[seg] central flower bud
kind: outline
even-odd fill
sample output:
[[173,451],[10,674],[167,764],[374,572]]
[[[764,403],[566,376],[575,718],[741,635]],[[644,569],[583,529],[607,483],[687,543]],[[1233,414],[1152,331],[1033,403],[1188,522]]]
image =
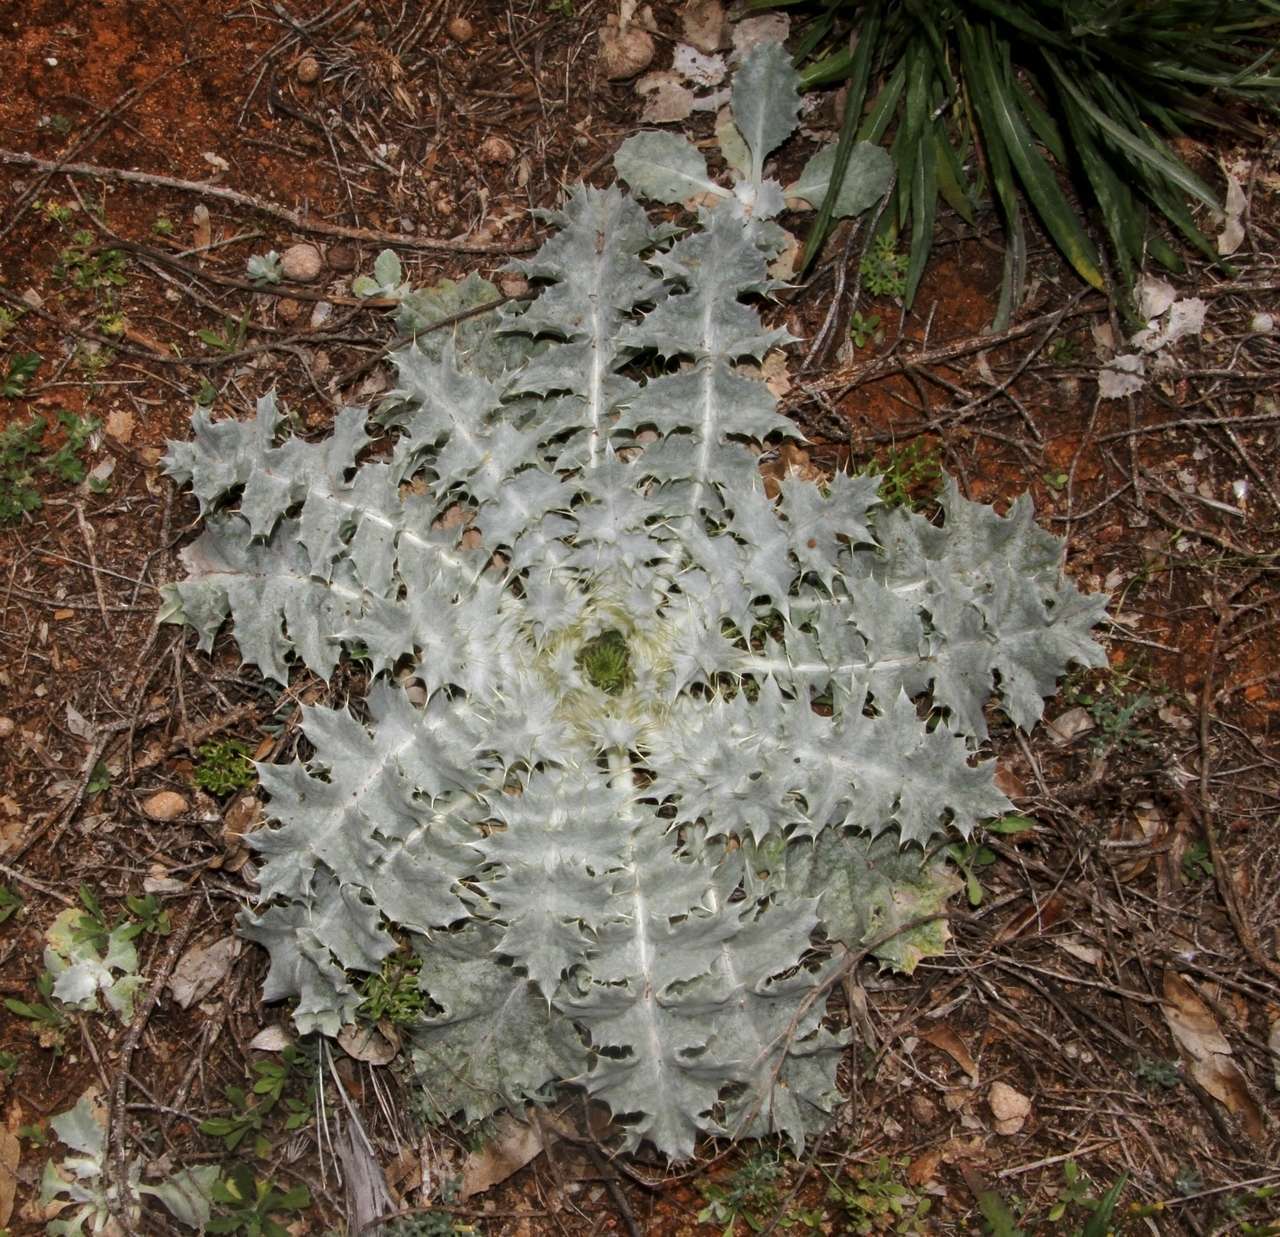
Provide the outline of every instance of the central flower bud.
[[584,643],[576,656],[576,663],[591,684],[608,695],[619,695],[633,684],[629,650],[625,637],[617,628],[610,628]]

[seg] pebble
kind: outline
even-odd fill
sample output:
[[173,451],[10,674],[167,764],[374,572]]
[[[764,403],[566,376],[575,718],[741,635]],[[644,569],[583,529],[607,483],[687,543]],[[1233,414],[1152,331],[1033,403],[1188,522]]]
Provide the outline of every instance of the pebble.
[[524,296],[529,292],[530,284],[525,277],[518,275],[506,276],[501,280],[499,286],[503,295],[510,298],[519,298]]
[[1006,1083],[998,1081],[992,1084],[988,1096],[988,1103],[996,1120],[995,1127],[998,1134],[1008,1136],[1015,1134],[1021,1130],[1031,1111],[1031,1101],[1025,1096]]
[[315,246],[308,243],[300,243],[287,248],[282,257],[282,269],[286,278],[294,282],[307,283],[315,281],[319,276],[323,268],[323,261],[319,251]]
[[295,70],[295,74],[299,83],[307,85],[313,84],[320,78],[320,64],[314,56],[305,56],[298,63]]
[[0,718],[0,738],[8,738],[13,734],[16,728],[16,724],[13,718],[5,716]]
[[289,298],[281,298],[277,303],[277,314],[285,321],[291,323],[296,322],[301,316],[304,310],[304,306],[302,302]]
[[647,32],[634,26],[624,34],[619,32],[616,24],[608,24],[599,30],[600,52],[600,62],[606,78],[611,81],[625,80],[635,76],[648,67],[655,55],[654,39]]
[[171,821],[184,814],[188,809],[188,803],[185,797],[173,791],[161,791],[152,795],[142,802],[142,809],[145,815],[153,820],[165,822]]
[[464,45],[470,42],[475,36],[475,29],[473,23],[461,16],[453,18],[448,24],[447,31],[450,37],[458,43]]
[[343,245],[330,246],[327,252],[327,260],[332,269],[338,273],[347,273],[355,270],[357,263],[357,252],[354,247]]

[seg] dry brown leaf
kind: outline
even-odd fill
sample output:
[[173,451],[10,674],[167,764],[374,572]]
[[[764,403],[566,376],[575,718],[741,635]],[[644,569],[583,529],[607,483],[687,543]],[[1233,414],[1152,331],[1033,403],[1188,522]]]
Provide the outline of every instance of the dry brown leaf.
[[107,435],[124,445],[128,445],[132,440],[135,427],[135,417],[133,411],[128,409],[118,409],[110,412],[106,417],[105,428]]
[[[192,211],[193,233],[193,247],[198,250],[206,249],[211,243],[212,236],[210,212],[205,204],[201,203],[195,206]],[[197,263],[202,262],[202,255],[197,254],[196,259]]]
[[935,1147],[923,1153],[910,1163],[907,1169],[907,1178],[909,1183],[914,1186],[921,1186],[935,1179],[939,1167],[943,1158],[943,1147]]
[[1273,1088],[1280,1093],[1280,1012],[1273,1012],[1271,1016],[1270,1031],[1268,1041],[1268,1047],[1272,1056],[1273,1072]]
[[175,791],[159,791],[148,797],[141,805],[145,815],[154,821],[169,822],[184,814],[188,809],[188,803],[185,797]]
[[1244,1130],[1252,1137],[1260,1139],[1264,1133],[1262,1114],[1248,1087],[1246,1080],[1231,1056],[1232,1050],[1211,1010],[1187,980],[1170,968],[1164,972],[1162,1010],[1173,1037],[1190,1068],[1192,1077],[1239,1120]]
[[725,10],[721,0],[688,0],[681,12],[681,20],[685,41],[701,52],[708,54],[718,51],[724,44],[727,21]]
[[1243,185],[1237,176],[1227,172],[1225,176],[1227,187],[1222,231],[1217,238],[1217,252],[1224,256],[1235,253],[1244,242],[1245,234],[1243,219],[1247,206],[1247,200]]
[[169,982],[169,987],[176,1003],[183,1009],[187,1009],[210,993],[225,978],[241,951],[241,940],[234,936],[227,936],[208,945],[198,945],[187,950],[178,961]]
[[494,1138],[482,1148],[469,1154],[462,1168],[462,1182],[458,1197],[462,1201],[482,1193],[506,1179],[533,1160],[544,1149],[540,1130],[507,1114],[496,1121]]
[[250,1049],[267,1052],[281,1052],[292,1044],[292,1038],[282,1026],[276,1024],[265,1028],[256,1034],[246,1047]]
[[972,1086],[977,1086],[979,1079],[979,1067],[967,1047],[954,1030],[944,1023],[921,1032],[919,1038],[948,1055],[969,1075]]
[[1056,718],[1045,723],[1054,743],[1060,745],[1068,744],[1081,735],[1088,733],[1095,728],[1095,723],[1084,707],[1076,706],[1068,709]]
[[642,122],[657,124],[680,122],[686,119],[694,110],[695,96],[683,83],[677,74],[669,69],[647,73],[636,82],[635,90],[647,99],[641,115]]
[[10,1130],[0,1128],[0,1226],[7,1225],[12,1215],[17,1190],[17,1172],[21,1155],[21,1147],[18,1139]]
[[375,1025],[350,1025],[343,1027],[337,1038],[338,1045],[352,1058],[376,1066],[388,1065],[398,1053],[401,1041],[400,1036],[392,1024],[384,1020]]

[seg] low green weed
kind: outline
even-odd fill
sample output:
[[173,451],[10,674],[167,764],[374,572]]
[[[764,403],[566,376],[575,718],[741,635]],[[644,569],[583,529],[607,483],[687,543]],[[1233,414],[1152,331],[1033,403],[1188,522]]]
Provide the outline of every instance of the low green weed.
[[256,1157],[264,1160],[271,1153],[271,1142],[266,1133],[271,1118],[282,1115],[280,1129],[287,1133],[303,1128],[311,1119],[314,1102],[314,1061],[299,1049],[290,1047],[283,1049],[279,1060],[255,1061],[251,1068],[255,1077],[249,1092],[240,1086],[228,1086],[223,1090],[232,1111],[200,1122],[200,1133],[220,1140],[229,1152],[235,1150],[243,1144],[251,1146]]
[[908,263],[907,255],[897,252],[894,239],[889,233],[883,233],[875,239],[870,250],[862,260],[860,268],[863,286],[870,295],[901,298],[905,295]]
[[72,233],[69,245],[62,249],[52,268],[53,277],[81,291],[96,291],[124,286],[127,258],[123,251],[109,248],[101,249],[94,246],[94,234],[85,228]]
[[943,473],[937,448],[926,441],[915,439],[901,447],[892,448],[874,458],[862,472],[881,476],[880,500],[888,507],[905,507],[916,510],[929,505],[939,494]]
[[1140,683],[1136,675],[1112,672],[1097,680],[1095,686],[1088,686],[1076,676],[1069,677],[1063,688],[1062,697],[1067,704],[1084,708],[1097,728],[1090,744],[1096,752],[1150,749],[1155,739],[1143,721],[1159,706],[1159,696]]
[[[1093,1184],[1073,1160],[1068,1159],[1063,1166],[1063,1184],[1044,1219],[1052,1228],[1046,1229],[1041,1223],[1031,1232],[1050,1231],[1063,1237],[1109,1237],[1114,1230],[1112,1224],[1120,1196],[1127,1182],[1127,1174],[1123,1174],[1100,1198],[1093,1195]],[[975,1196],[991,1237],[1028,1237],[1028,1231],[1018,1226],[1032,1217],[1029,1213],[1016,1218],[1010,1204],[991,1187],[976,1189]],[[1082,1211],[1090,1214],[1083,1224],[1070,1225],[1073,1213]]]
[[86,795],[93,795],[101,793],[110,787],[112,783],[112,774],[105,762],[100,761],[95,764],[86,786]]
[[7,886],[0,884],[0,925],[12,917],[22,909],[24,903],[22,898]]
[[[996,853],[976,839],[949,844],[946,848],[946,853],[959,869],[965,882],[967,898],[972,908],[981,905],[984,897],[984,890],[979,877],[981,871],[995,863],[998,857]],[[1035,821],[1023,816],[1011,815],[984,825],[986,832],[1003,836],[1015,835],[1035,828]]]
[[37,979],[35,984],[38,1001],[30,1003],[11,997],[5,998],[4,1005],[11,1013],[32,1023],[42,1046],[50,1048],[54,1051],[55,1057],[60,1055],[64,1044],[64,1034],[69,1024],[66,1014],[54,1003],[53,990],[55,978],[47,969]]
[[211,1192],[212,1198],[220,1213],[204,1227],[209,1234],[241,1234],[245,1237],[289,1237],[290,1230],[275,1220],[273,1216],[301,1213],[311,1206],[309,1190],[303,1185],[283,1190],[269,1178],[258,1178],[249,1166],[237,1163],[226,1176],[214,1183]]
[[239,351],[243,346],[247,335],[249,315],[247,307],[242,316],[238,319],[227,317],[223,329],[219,331],[207,328],[197,329],[196,336],[205,344],[216,351],[229,354]]
[[861,349],[867,346],[871,342],[879,343],[883,338],[880,315],[874,313],[866,315],[856,311],[851,316],[849,328],[852,341],[856,348]]
[[708,1203],[696,1216],[700,1223],[725,1224],[722,1237],[732,1237],[740,1222],[750,1231],[759,1231],[780,1200],[779,1185],[785,1174],[784,1165],[775,1152],[762,1150],[749,1155],[725,1182],[703,1182],[698,1186]]
[[252,785],[257,777],[250,756],[250,747],[239,739],[228,739],[204,744],[199,749],[199,761],[192,776],[193,783],[198,787],[214,795],[223,796]]
[[5,305],[0,305],[0,340],[4,339],[14,328],[27,310],[20,307],[13,307]]
[[1207,843],[1202,840],[1197,840],[1189,845],[1183,855],[1180,866],[1184,881],[1188,884],[1192,884],[1200,880],[1213,878],[1215,871]]
[[848,1226],[841,1231],[859,1234],[871,1234],[889,1231],[913,1237],[934,1231],[925,1225],[933,1200],[917,1192],[901,1180],[909,1161],[908,1157],[891,1158],[882,1155],[875,1163],[860,1169],[853,1177],[829,1178],[827,1200],[839,1207]]
[[411,1026],[420,1019],[425,1008],[425,999],[417,981],[421,960],[416,954],[395,953],[384,960],[380,971],[370,974],[360,987],[361,1003],[357,1010],[357,1019],[373,1024],[386,1020],[397,1026]]
[[19,398],[25,394],[27,384],[38,368],[42,358],[37,353],[17,352],[11,355],[4,372],[0,377],[0,397],[11,398]]
[[1143,1086],[1171,1089],[1177,1086],[1182,1079],[1177,1062],[1163,1059],[1157,1059],[1140,1056],[1134,1061],[1134,1077]]
[[53,450],[43,445],[48,425],[42,416],[0,430],[0,525],[17,522],[26,513],[41,508],[42,499],[36,485],[41,477],[75,485],[85,477],[85,465],[81,457],[90,437],[99,427],[98,420],[63,411],[58,414],[57,423],[64,435],[63,444]]

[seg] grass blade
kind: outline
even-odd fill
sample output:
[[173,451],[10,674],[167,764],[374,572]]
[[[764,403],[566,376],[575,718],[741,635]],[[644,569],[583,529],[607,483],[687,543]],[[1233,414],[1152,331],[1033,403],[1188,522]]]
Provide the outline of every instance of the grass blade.
[[1160,149],[1149,132],[1141,138],[1097,107],[1077,85],[1053,56],[1046,52],[1045,57],[1060,87],[1088,116],[1092,123],[1117,145],[1121,147],[1137,160],[1158,173],[1188,194],[1215,210],[1221,209],[1218,199],[1203,181],[1182,163]]
[[[833,188],[842,185],[860,123],[870,76],[872,53],[877,42],[881,7],[880,0],[876,0],[869,9],[853,57],[843,119],[830,181]],[[809,231],[798,271],[801,275],[810,267],[828,233],[837,194],[833,191],[827,194]]]
[[976,69],[982,80],[992,123],[1025,190],[1046,228],[1078,273],[1095,288],[1102,289],[1105,285],[1096,248],[1084,232],[1047,161],[1040,153],[1013,97],[1014,87],[1004,74],[988,31],[979,30],[974,40]]

